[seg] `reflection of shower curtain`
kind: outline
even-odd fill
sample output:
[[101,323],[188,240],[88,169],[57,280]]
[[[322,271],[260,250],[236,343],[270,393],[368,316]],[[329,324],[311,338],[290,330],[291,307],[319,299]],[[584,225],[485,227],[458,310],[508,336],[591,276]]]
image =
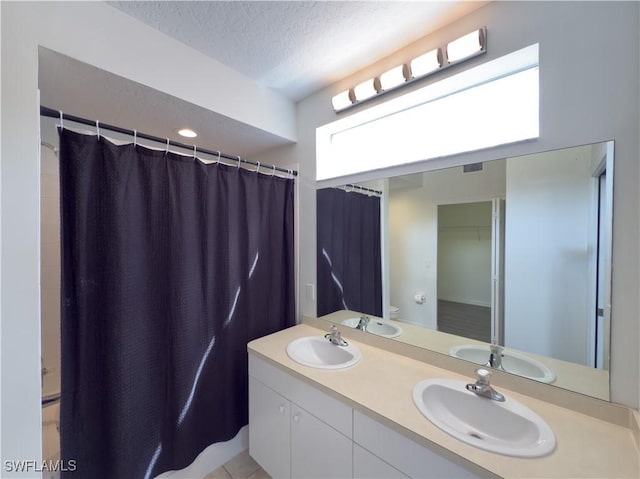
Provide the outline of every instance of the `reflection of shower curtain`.
[[117,147],[104,139],[62,130],[60,156],[62,211],[62,354],[61,455],[65,461],[76,460],[78,478],[147,478],[167,470],[185,468],[208,444],[231,439],[248,420],[247,341],[294,324],[293,215],[293,181],[218,164],[207,164],[179,155],[127,145]]
[[317,315],[321,316],[339,310],[347,309],[382,317],[381,245],[380,228],[380,197],[351,193],[333,187],[317,191],[317,270],[318,296]]

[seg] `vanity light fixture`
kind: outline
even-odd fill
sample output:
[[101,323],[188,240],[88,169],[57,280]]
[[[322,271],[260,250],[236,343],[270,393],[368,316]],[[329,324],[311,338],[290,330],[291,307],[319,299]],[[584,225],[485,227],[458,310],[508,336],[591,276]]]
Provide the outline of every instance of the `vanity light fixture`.
[[382,91],[387,91],[391,89],[395,88],[403,84],[406,80],[404,72],[405,70],[405,65],[400,65],[393,68],[380,75],[379,79],[380,85]]
[[449,64],[460,61],[473,56],[482,51],[486,48],[485,35],[485,29],[479,29],[449,43],[446,50],[447,54],[447,59]]
[[378,92],[375,86],[375,79],[370,79],[359,84],[354,87],[354,92],[356,101],[363,101],[375,96]]
[[352,105],[355,100],[355,96],[353,94],[353,90],[347,90],[335,95],[332,99],[332,104],[335,111],[339,111],[344,109]]
[[181,136],[188,138],[194,138],[198,136],[198,133],[194,130],[190,128],[184,127],[186,128],[182,128],[176,129],[176,132]]
[[410,67],[411,77],[416,78],[425,76],[439,69],[442,65],[442,57],[441,50],[438,48],[411,60]]
[[429,76],[448,67],[471,59],[487,51],[487,27],[483,27],[450,42],[444,46],[436,48],[409,61],[361,83],[352,88],[332,97],[332,106],[336,113],[342,111],[362,102],[415,81]]

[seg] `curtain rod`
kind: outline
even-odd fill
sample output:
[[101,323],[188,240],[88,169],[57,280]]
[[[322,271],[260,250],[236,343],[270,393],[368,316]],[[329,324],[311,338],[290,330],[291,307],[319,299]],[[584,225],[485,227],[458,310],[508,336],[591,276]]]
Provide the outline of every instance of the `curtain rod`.
[[354,184],[347,184],[342,187],[346,190],[347,188],[356,189],[371,193],[376,194],[381,196],[384,192],[377,190],[361,186]]
[[[194,145],[190,145],[182,143],[166,138],[162,138],[132,130],[125,129],[117,126],[107,124],[99,123],[99,128],[127,135],[134,136],[151,141],[164,144],[170,146],[178,147],[189,150],[194,150]],[[264,164],[252,161],[236,156],[229,155],[221,152],[198,148],[196,144],[196,151],[200,153],[204,153],[234,161],[252,165],[254,166],[277,171],[289,174],[295,177],[299,173],[295,170],[282,168],[274,165]],[[40,106],[40,115],[46,117],[57,118],[95,127],[98,123],[94,121],[52,109],[44,106]]]

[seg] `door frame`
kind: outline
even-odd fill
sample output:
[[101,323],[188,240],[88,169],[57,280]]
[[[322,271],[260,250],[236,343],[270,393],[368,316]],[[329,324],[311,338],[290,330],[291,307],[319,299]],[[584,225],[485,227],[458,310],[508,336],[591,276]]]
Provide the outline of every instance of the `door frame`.
[[[489,280],[491,285],[491,327],[490,336],[493,343],[495,338],[503,338],[499,344],[504,344],[504,214],[505,208],[502,208],[502,224],[498,227],[496,218],[494,215],[496,202],[502,201],[503,206],[506,201],[505,196],[471,196],[458,199],[450,199],[433,202],[435,224],[434,235],[435,254],[433,255],[436,272],[435,299],[431,305],[433,317],[435,321],[435,330],[437,330],[438,314],[437,304],[438,300],[438,250],[439,246],[438,242],[439,220],[438,210],[440,206],[471,203],[492,203],[492,224],[491,228],[492,256],[491,260],[492,270]],[[501,232],[501,245],[496,245],[496,229]],[[500,251],[495,258],[494,254],[496,250]]]

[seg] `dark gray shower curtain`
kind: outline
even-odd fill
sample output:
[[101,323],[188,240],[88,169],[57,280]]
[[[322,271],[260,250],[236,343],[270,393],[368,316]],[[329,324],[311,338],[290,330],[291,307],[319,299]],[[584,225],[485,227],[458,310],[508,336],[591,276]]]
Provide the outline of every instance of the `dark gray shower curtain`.
[[218,164],[204,164],[191,158],[132,145],[117,146],[104,139],[63,130],[60,134],[60,159],[62,234],[62,363],[61,452],[63,461],[76,460],[75,478],[148,478],[167,470],[184,468],[209,444],[230,439],[248,422],[247,341],[294,325],[293,214],[293,181]]
[[380,198],[343,190],[338,188],[325,188],[317,191],[317,274],[318,292],[317,315],[322,316],[340,310],[346,309],[382,317],[381,240],[380,217]]

